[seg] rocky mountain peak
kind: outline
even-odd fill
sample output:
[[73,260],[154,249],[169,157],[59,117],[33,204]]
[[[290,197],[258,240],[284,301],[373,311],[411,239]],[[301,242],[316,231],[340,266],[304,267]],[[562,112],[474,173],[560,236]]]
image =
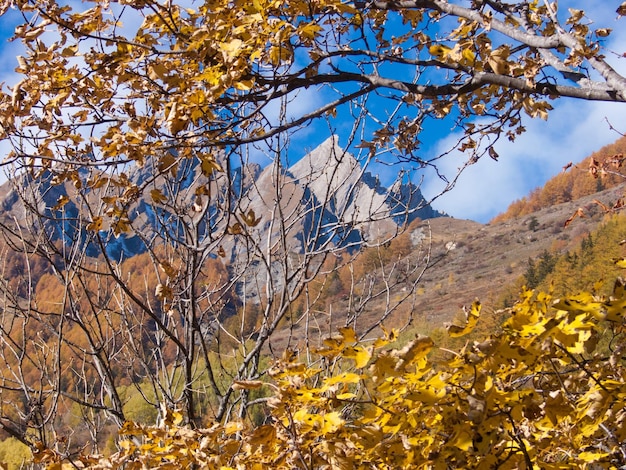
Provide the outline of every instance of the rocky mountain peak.
[[[180,162],[179,170],[150,179],[147,167],[128,172],[143,192],[129,208],[129,215],[138,234],[130,232],[114,237],[106,234],[106,220],[103,230],[110,243],[111,256],[125,258],[146,250],[142,241],[166,233],[170,240],[182,236],[184,224],[197,224],[202,236],[210,238],[227,231],[240,214],[254,214],[259,221],[246,232],[251,238],[244,243],[236,237],[225,237],[221,247],[234,259],[241,250],[249,250],[251,241],[259,247],[270,247],[282,240],[288,241],[282,248],[294,253],[302,253],[322,244],[358,247],[363,243],[377,240],[396,232],[399,226],[418,218],[428,218],[440,215],[427,205],[417,187],[399,183],[388,189],[366,171],[357,159],[339,145],[337,138],[331,137],[287,169],[278,161],[262,169],[258,164],[245,164],[233,170],[233,174],[215,173],[210,180],[201,174],[198,164],[187,160]],[[42,228],[55,237],[64,237],[68,243],[75,236],[84,237],[87,231],[77,225],[88,223],[95,215],[86,212],[85,199],[80,201],[68,185],[53,185],[53,175],[43,175],[40,181],[32,181],[26,175],[5,183],[0,189],[0,204],[4,209],[4,216],[24,221],[25,206],[40,206]],[[65,215],[71,210],[72,222],[68,223],[64,215],[54,209],[56,202],[66,197],[71,201],[64,206]],[[103,189],[89,192],[88,199],[93,201],[119,188]],[[155,190],[166,197],[166,201],[155,201],[151,196]],[[209,190],[202,190],[201,185],[209,185]]]

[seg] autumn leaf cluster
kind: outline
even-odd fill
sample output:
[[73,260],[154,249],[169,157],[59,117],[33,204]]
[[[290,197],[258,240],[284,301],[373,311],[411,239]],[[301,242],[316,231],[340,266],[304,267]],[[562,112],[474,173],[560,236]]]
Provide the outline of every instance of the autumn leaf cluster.
[[[82,457],[89,468],[188,468],[195,464],[207,468],[427,468],[615,468],[626,463],[626,368],[624,363],[626,288],[618,278],[611,296],[601,297],[586,293],[555,299],[548,293],[525,291],[496,334],[469,340],[458,350],[439,349],[429,337],[417,336],[402,347],[395,346],[397,332],[392,329],[374,341],[360,341],[352,328],[342,328],[337,336],[327,339],[312,364],[301,362],[292,354],[285,354],[270,370],[265,381],[243,381],[236,386],[243,393],[252,389],[267,388],[265,424],[255,427],[239,420],[195,430],[184,426],[183,414],[163,409],[160,426],[145,426],[128,422],[120,431],[119,452],[109,457]],[[467,311],[467,323],[449,327],[449,336],[470,339],[480,318],[481,305],[477,301]],[[57,464],[53,454],[43,452],[39,461]]]
[[[426,163],[417,152],[425,120],[451,117],[464,135],[457,147],[471,155],[469,164],[485,154],[498,159],[493,144],[502,137],[512,140],[524,131],[523,116],[546,118],[552,107],[548,100],[558,96],[624,102],[626,82],[606,61],[602,43],[612,33],[609,27],[593,29],[583,10],[558,11],[558,4],[533,1],[510,4],[503,2],[475,2],[471,5],[436,0],[409,2],[397,6],[375,1],[362,8],[355,4],[333,0],[302,2],[220,0],[189,5],[151,0],[132,2],[89,1],[83,7],[54,1],[22,0],[0,4],[0,16],[12,5],[25,19],[14,30],[13,40],[23,43],[16,70],[22,79],[0,93],[0,139],[12,141],[11,161],[31,171],[53,171],[59,182],[71,181],[79,189],[104,184],[78,173],[84,167],[123,168],[129,161],[143,166],[150,156],[158,159],[159,172],[175,172],[180,158],[198,158],[206,175],[220,169],[219,149],[235,149],[293,131],[317,118],[336,116],[341,105],[352,103],[366,112],[355,121],[370,120],[380,125],[355,145],[374,151],[393,148],[402,158]],[[309,112],[297,112],[292,119],[273,122],[266,110],[280,100],[319,87],[321,103]],[[115,201],[104,201],[117,231],[127,231],[125,204],[132,203],[136,190],[121,176],[111,176],[107,183],[131,190]],[[390,117],[364,105],[373,93],[398,110]],[[590,81],[585,67],[596,70],[606,83]],[[94,219],[93,230],[109,226]],[[155,202],[163,197],[155,192]]]

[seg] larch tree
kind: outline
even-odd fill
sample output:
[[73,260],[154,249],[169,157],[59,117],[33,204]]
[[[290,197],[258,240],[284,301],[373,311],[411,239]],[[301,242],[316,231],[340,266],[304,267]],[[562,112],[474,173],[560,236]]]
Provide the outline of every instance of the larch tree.
[[[349,265],[350,254],[367,245],[375,252],[400,232],[423,204],[415,185],[407,184],[405,170],[436,169],[442,155],[424,156],[420,149],[420,131],[434,122],[448,122],[461,134],[454,147],[466,153],[465,167],[486,155],[497,160],[496,141],[521,135],[526,117],[546,119],[556,98],[626,102],[626,80],[608,60],[621,54],[603,49],[611,30],[592,26],[582,10],[559,11],[555,2],[410,0],[372,2],[243,0],[188,2],[140,0],[73,2],[3,0],[0,11],[18,11],[22,19],[12,38],[23,47],[16,71],[20,77],[0,94],[0,138],[12,148],[2,163],[12,176],[1,222],[4,251],[20,255],[23,270],[15,275],[3,264],[0,346],[0,427],[20,441],[70,454],[87,434],[96,451],[112,426],[121,427],[126,420],[122,387],[133,388],[154,406],[179,410],[181,419],[192,426],[250,416],[252,405],[262,403],[249,385],[263,377],[268,367],[264,357],[298,336],[309,355],[312,342],[333,326],[332,312],[317,312],[313,307],[320,290],[309,285]],[[349,326],[361,336],[372,332],[409,300],[423,273],[433,263],[427,245],[409,261],[374,257],[371,278],[352,280],[345,311],[334,326]],[[290,165],[291,141],[298,130],[321,123],[359,155],[352,157],[333,138],[324,145],[324,152]],[[362,189],[368,166],[378,160],[398,165],[398,182],[386,193]],[[43,274],[55,276],[63,289],[58,301],[38,298],[37,280]],[[129,243],[151,261],[143,270],[128,267]],[[85,430],[75,437],[65,419],[73,409]],[[360,319],[367,302],[376,302],[376,318]],[[228,269],[215,269],[216,260],[228,262]],[[262,171],[256,163],[261,157],[270,162]],[[402,182],[408,194],[397,196]]]

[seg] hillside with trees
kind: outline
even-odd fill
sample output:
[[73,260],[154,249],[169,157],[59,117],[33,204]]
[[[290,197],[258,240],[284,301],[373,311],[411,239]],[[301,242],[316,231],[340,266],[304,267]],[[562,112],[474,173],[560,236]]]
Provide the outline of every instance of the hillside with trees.
[[[118,468],[135,465],[157,468],[200,466],[205,468],[271,466],[277,468],[365,468],[373,462],[384,468],[431,468],[443,461],[450,467],[497,465],[515,469],[537,462],[548,468],[611,468],[624,459],[624,391],[623,323],[626,289],[620,275],[626,265],[626,249],[622,242],[626,236],[626,215],[606,217],[595,230],[581,238],[576,249],[558,254],[544,250],[526,269],[524,283],[535,283],[536,291],[520,289],[521,299],[494,318],[477,300],[436,337],[415,333],[408,337],[395,327],[384,328],[381,336],[360,341],[354,329],[344,326],[322,341],[306,362],[299,351],[288,350],[274,361],[265,379],[236,382],[237,389],[254,394],[264,407],[258,423],[235,420],[194,431],[183,425],[183,414],[164,408],[156,425],[139,416],[121,429],[120,451],[105,457],[79,456],[80,464]],[[53,464],[63,457],[50,451],[36,457],[38,462]],[[573,442],[572,449],[565,458],[561,452]],[[367,264],[370,272],[378,267]]]
[[[344,328],[318,351],[313,369],[288,354],[275,363],[268,380],[238,382],[240,390],[268,390],[268,422],[256,428],[236,421],[196,430],[182,427],[182,414],[166,411],[159,426],[144,426],[128,423],[122,430],[121,452],[99,460],[98,465],[121,469],[126,464],[160,469],[173,465],[210,468],[372,468],[481,468],[485,467],[512,468],[615,468],[626,458],[624,443],[624,398],[623,329],[615,327],[623,322],[624,284],[617,281],[610,299],[586,293],[554,300],[551,294],[526,292],[499,329],[481,341],[466,341],[460,350],[439,349],[428,336],[419,336],[401,348],[393,347],[397,332],[394,328],[373,342],[360,343],[352,329]],[[480,303],[476,302],[468,309],[465,323],[448,328],[448,336],[466,338],[480,321]],[[49,453],[39,461],[54,462],[58,457]]]
[[615,186],[623,184],[626,180],[626,169],[623,164],[626,153],[626,136],[622,136],[617,141],[602,148],[580,162],[563,169],[563,172],[548,180],[545,185],[532,191],[529,195],[512,203],[504,213],[500,214],[493,219],[492,223],[502,222],[517,217],[524,216],[553,205],[575,200]]
[[536,262],[530,263],[527,271],[524,275],[525,282],[530,287],[545,290],[550,290],[556,296],[560,296],[581,291],[590,291],[602,295],[610,295],[612,287],[611,282],[623,274],[622,259],[626,253],[624,246],[626,238],[626,219],[623,213],[608,217],[596,229],[580,240],[579,246],[572,250],[565,250],[560,253],[552,253],[546,252],[539,257]]
[[[500,159],[497,142],[521,135],[529,119],[546,119],[562,99],[626,103],[626,80],[616,63],[624,52],[612,50],[613,24],[606,16],[593,23],[583,10],[545,2],[412,0],[399,2],[216,0],[195,2],[90,0],[86,2],[17,0],[0,2],[0,17],[17,49],[15,72],[0,87],[0,138],[6,175],[0,220],[0,428],[4,434],[0,454],[18,468],[30,456],[35,467],[110,468],[501,468],[618,467],[626,465],[624,430],[623,284],[613,281],[611,292],[567,294],[557,301],[549,294],[524,290],[505,316],[466,296],[483,292],[523,268],[511,253],[540,257],[549,238],[537,236],[564,226],[560,210],[573,214],[567,202],[520,219],[490,228],[459,222],[467,238],[460,241],[446,219],[420,220],[420,209],[430,209],[417,184],[427,177],[442,181],[441,194],[451,190],[466,168],[484,158]],[[428,291],[438,321],[453,319],[456,323],[429,336],[418,332],[417,320],[434,325],[422,300]],[[436,155],[425,152],[426,133],[451,136],[450,145]],[[588,236],[589,227],[555,242],[566,250]],[[462,276],[471,264],[481,285],[472,291]],[[599,224],[604,214],[599,207],[583,220]],[[396,178],[384,186],[375,175],[382,169]],[[309,150],[313,137],[324,142],[319,152]],[[619,5],[616,21],[624,22],[626,5]],[[456,171],[443,172],[448,160]]]

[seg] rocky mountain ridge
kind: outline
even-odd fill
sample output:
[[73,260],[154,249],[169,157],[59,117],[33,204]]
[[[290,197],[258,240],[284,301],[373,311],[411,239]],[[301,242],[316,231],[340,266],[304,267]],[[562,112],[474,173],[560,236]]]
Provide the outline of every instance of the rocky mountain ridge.
[[[330,138],[289,168],[273,163],[264,168],[254,164],[239,165],[226,174],[229,165],[223,164],[224,171],[206,175],[199,161],[180,161],[174,169],[162,170],[162,163],[147,161],[143,168],[129,168],[127,179],[139,196],[125,203],[131,230],[111,237],[111,226],[115,218],[100,212],[102,198],[124,200],[124,189],[115,185],[103,184],[79,191],[69,183],[54,184],[54,173],[48,172],[35,178],[26,175],[14,177],[0,186],[0,206],[3,216],[29,225],[67,243],[87,235],[85,229],[96,217],[104,221],[101,235],[106,241],[108,254],[114,259],[127,258],[146,250],[145,240],[158,235],[177,240],[184,236],[185,227],[196,226],[200,238],[211,239],[232,229],[237,220],[248,217],[255,219],[246,230],[258,248],[276,244],[281,237],[286,240],[287,251],[301,253],[330,242],[336,246],[357,246],[395,233],[401,226],[419,218],[425,219],[442,215],[427,205],[418,188],[409,183],[399,183],[387,189],[360,165],[358,160],[339,146],[336,138]],[[243,247],[234,237],[225,237],[220,247],[231,261]],[[32,207],[38,208],[39,218],[33,216]]]

